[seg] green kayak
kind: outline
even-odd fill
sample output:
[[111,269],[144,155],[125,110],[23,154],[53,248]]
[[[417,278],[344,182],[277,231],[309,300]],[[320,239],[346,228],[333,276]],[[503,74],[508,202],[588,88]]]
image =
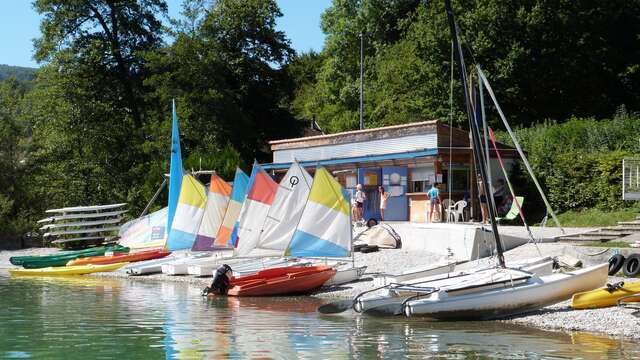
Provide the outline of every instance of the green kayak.
[[99,247],[77,251],[68,251],[46,256],[32,256],[14,257],[10,258],[10,262],[15,265],[21,265],[25,268],[30,268],[32,269],[37,268],[61,266],[65,266],[68,261],[82,257],[97,256],[103,255],[107,252],[122,253],[129,253],[129,248],[116,245],[117,246]]

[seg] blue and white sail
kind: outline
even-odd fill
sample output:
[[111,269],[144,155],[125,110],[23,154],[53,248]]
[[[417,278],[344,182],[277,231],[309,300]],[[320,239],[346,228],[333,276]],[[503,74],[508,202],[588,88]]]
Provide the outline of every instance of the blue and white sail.
[[175,100],[172,100],[172,133],[171,154],[169,188],[167,223],[167,234],[170,234],[181,191],[183,174],[184,173],[182,163],[181,155],[180,138],[177,115],[176,113]]

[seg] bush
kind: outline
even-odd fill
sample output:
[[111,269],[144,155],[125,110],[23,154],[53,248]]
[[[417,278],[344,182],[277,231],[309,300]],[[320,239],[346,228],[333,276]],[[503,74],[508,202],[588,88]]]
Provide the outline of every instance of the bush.
[[[640,116],[634,114],[629,115],[622,107],[613,119],[603,120],[573,118],[562,124],[549,121],[516,131],[516,135],[523,148],[527,153],[528,158],[554,210],[558,212],[593,208],[609,211],[635,206],[634,202],[624,202],[621,197],[622,167],[622,158],[640,154]],[[519,189],[521,193],[531,194],[532,199],[527,199],[529,212],[539,216],[543,215],[544,205],[536,191],[532,179],[524,179],[519,183],[525,189]],[[512,143],[505,132],[497,136],[506,144]]]

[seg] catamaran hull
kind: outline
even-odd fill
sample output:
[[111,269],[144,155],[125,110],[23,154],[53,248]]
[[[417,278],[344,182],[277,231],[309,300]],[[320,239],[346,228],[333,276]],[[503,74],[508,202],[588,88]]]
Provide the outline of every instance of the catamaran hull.
[[569,273],[560,273],[544,276],[528,278],[524,283],[513,286],[509,283],[504,283],[502,288],[456,295],[452,293],[453,289],[449,290],[441,290],[423,299],[408,301],[404,308],[406,316],[423,316],[440,320],[482,320],[508,316],[536,310],[571,298],[574,293],[588,291],[603,286],[606,282],[608,275],[608,263],[595,266]]
[[[462,283],[469,284],[480,283],[488,281],[492,278],[491,274],[485,274],[493,268],[481,268],[466,272],[462,271],[450,273],[441,273],[424,277],[411,279],[406,281],[400,281],[394,282],[419,287],[433,287],[444,288],[453,287]],[[362,312],[375,307],[386,305],[401,304],[410,296],[416,295],[416,292],[399,293],[395,291],[386,290],[385,294],[379,295],[374,295],[356,300],[355,311]],[[518,276],[519,270],[540,276],[548,275],[552,274],[553,268],[553,259],[542,257],[519,262],[514,262],[510,268],[516,272],[509,277]]]

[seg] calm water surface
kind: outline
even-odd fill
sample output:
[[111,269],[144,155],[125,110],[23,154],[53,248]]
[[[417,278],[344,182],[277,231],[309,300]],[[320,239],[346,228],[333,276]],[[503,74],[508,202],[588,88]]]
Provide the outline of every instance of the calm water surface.
[[566,335],[489,322],[428,323],[423,320],[401,318],[385,319],[354,316],[321,316],[314,311],[323,302],[306,298],[237,298],[206,300],[199,296],[200,288],[177,283],[148,283],[136,281],[84,277],[70,278],[0,278],[0,358],[86,359],[91,358],[151,359],[166,358],[230,358],[291,359],[454,358],[556,359],[567,358],[599,359],[604,358],[640,358],[640,344],[585,334]]

